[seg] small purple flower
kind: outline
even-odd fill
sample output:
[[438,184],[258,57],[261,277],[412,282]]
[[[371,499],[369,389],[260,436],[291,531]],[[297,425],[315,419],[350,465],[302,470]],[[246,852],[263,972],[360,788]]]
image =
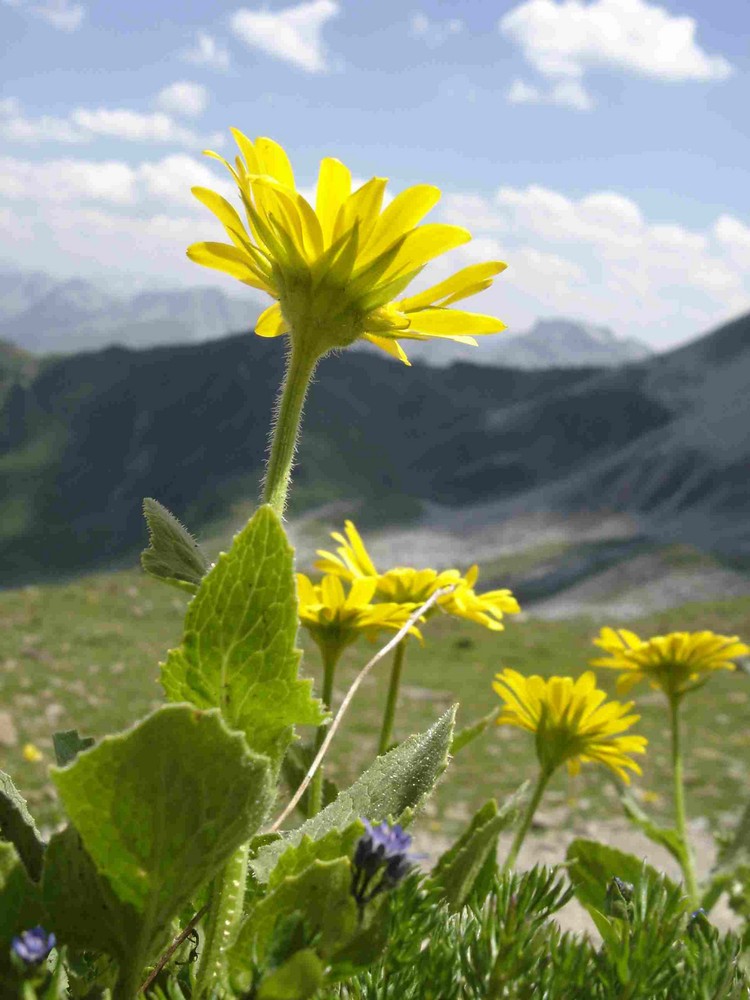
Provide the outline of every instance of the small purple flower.
[[29,930],[23,931],[20,936],[12,938],[11,950],[27,965],[32,966],[37,965],[46,959],[56,944],[56,938],[54,933],[47,933],[41,925]]
[[[357,843],[353,862],[354,872],[352,884],[352,892],[359,905],[360,909],[380,893],[394,887],[410,872],[414,858],[409,852],[412,839],[398,823],[391,828],[385,821],[374,827],[368,820],[364,819],[365,832]],[[375,879],[379,873],[381,878]]]

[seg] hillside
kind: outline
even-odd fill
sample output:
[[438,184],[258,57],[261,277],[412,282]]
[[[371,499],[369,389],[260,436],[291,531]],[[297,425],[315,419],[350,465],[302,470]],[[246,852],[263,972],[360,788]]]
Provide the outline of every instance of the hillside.
[[[588,369],[528,371],[457,364],[445,369],[403,366],[357,351],[323,361],[311,393],[296,479],[295,510],[334,500],[362,501],[360,518],[385,521],[425,511],[422,519],[469,533],[524,511],[624,511],[636,516],[643,534],[685,541],[734,556],[750,557],[749,498],[750,318],[745,317],[675,352],[610,371]],[[0,578],[6,584],[131,558],[144,539],[139,503],[144,495],[156,496],[196,530],[229,515],[234,504],[255,498],[268,432],[269,414],[281,374],[281,344],[239,335],[204,344],[136,351],[117,348],[50,360],[30,382],[15,381],[0,408]]]

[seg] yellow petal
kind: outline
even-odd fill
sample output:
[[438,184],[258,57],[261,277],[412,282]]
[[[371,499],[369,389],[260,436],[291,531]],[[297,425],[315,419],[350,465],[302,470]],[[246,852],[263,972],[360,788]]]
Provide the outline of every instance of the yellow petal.
[[316,196],[316,213],[319,219],[326,245],[331,243],[336,218],[341,206],[351,193],[351,174],[347,167],[337,159],[331,158],[324,158],[320,164]]
[[411,230],[406,236],[399,252],[390,266],[383,276],[383,281],[419,267],[443,253],[471,240],[471,234],[466,230],[458,226],[436,223],[423,225]]
[[289,332],[289,328],[282,314],[280,303],[274,303],[265,310],[257,320],[255,330],[256,335],[266,338],[273,338]]
[[191,245],[186,252],[189,259],[198,264],[224,272],[250,286],[273,294],[271,288],[255,270],[252,264],[244,253],[236,247],[220,243],[204,242]]
[[367,247],[363,247],[363,260],[369,260],[381,253],[394,241],[414,228],[434,206],[440,198],[441,193],[439,188],[429,185],[416,185],[398,194],[385,209],[379,218]]
[[406,311],[410,321],[409,332],[433,335],[477,335],[495,333],[505,329],[506,325],[495,317],[452,309],[428,308],[413,312],[404,310],[403,302],[398,304],[402,311]]
[[406,331],[409,325],[409,319],[398,311],[394,306],[384,306],[375,310],[368,315],[366,319],[367,328],[366,333],[381,333],[395,331]]
[[501,262],[487,262],[471,265],[462,269],[443,281],[407,299],[402,300],[402,306],[407,310],[419,309],[439,303],[443,305],[448,303],[440,301],[449,298],[451,302],[475,293],[469,289],[478,284],[483,284],[505,269],[507,265]]
[[408,366],[412,365],[400,344],[396,340],[371,334],[365,334],[363,338],[402,362]]
[[262,168],[259,172],[268,174],[289,188],[295,190],[295,182],[292,167],[286,152],[279,144],[267,137],[257,137],[254,145]]
[[239,186],[240,178],[234,167],[221,155],[211,150],[203,150],[203,154],[220,162],[229,170],[235,180]]
[[261,168],[260,160],[251,140],[236,128],[229,128],[237,144],[244,159],[247,173],[252,174],[258,174],[263,172]]
[[363,248],[369,239],[378,221],[387,182],[386,178],[375,177],[361,186],[344,201],[337,214],[332,237],[334,241],[341,235],[350,229],[355,220],[359,220],[360,242]]

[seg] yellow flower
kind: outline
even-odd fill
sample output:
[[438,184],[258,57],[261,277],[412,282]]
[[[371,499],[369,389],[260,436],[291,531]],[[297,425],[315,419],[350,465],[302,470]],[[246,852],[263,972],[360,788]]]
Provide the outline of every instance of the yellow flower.
[[259,317],[255,333],[270,338],[289,333],[315,357],[363,338],[408,364],[398,339],[444,338],[475,345],[473,336],[499,332],[506,326],[496,318],[451,308],[456,302],[487,288],[506,265],[499,260],[471,265],[427,290],[406,298],[397,298],[430,260],[472,239],[469,232],[458,226],[442,224],[418,225],[440,198],[439,188],[419,184],[402,192],[381,212],[387,179],[375,177],[353,192],[350,171],[338,160],[326,157],[320,165],[314,209],[297,189],[289,159],[282,147],[267,137],[251,141],[236,129],[231,129],[241,154],[233,166],[216,153],[206,152],[226,165],[238,186],[248,225],[225,198],[207,188],[195,187],[192,192],[222,223],[231,243],[200,242],[188,248],[188,256],[195,262],[224,272],[278,300]]
[[317,569],[347,580],[376,579],[376,595],[384,600],[422,604],[436,591],[451,585],[455,589],[437,600],[438,606],[449,614],[471,620],[493,630],[499,631],[504,627],[501,622],[503,615],[520,612],[520,607],[510,591],[506,589],[477,594],[474,589],[478,574],[478,566],[472,566],[463,576],[457,569],[449,569],[441,572],[431,569],[418,570],[410,567],[397,567],[380,574],[375,566],[353,521],[346,520],[344,533],[334,532],[331,536],[338,544],[335,554],[324,550],[318,550],[319,559],[315,564]]
[[[373,604],[372,599],[375,593],[375,580],[363,579],[354,581],[346,595],[341,579],[335,576],[324,576],[320,584],[316,585],[304,574],[298,573],[297,580],[300,621],[321,648],[336,656],[363,635],[373,640],[381,630],[399,631],[418,605],[390,603]],[[418,629],[412,627],[411,632],[421,638]]]
[[40,762],[43,758],[42,752],[32,743],[26,743],[23,747],[22,752],[22,756],[25,761],[32,763]]
[[592,641],[608,653],[608,657],[591,661],[592,665],[610,668],[622,671],[617,683],[618,692],[626,692],[640,680],[647,678],[652,688],[662,690],[669,698],[678,697],[702,685],[714,671],[722,669],[734,670],[736,658],[750,654],[750,648],[735,636],[730,637],[716,634],[710,631],[692,632],[676,632],[643,640],[633,632],[625,629],[602,628],[599,637]]
[[515,725],[536,735],[536,750],[543,772],[548,775],[565,761],[571,774],[578,774],[581,762],[597,762],[603,764],[629,784],[630,778],[625,768],[641,774],[640,766],[628,755],[644,753],[647,741],[644,737],[624,734],[640,717],[628,714],[634,703],[606,702],[606,693],[596,688],[595,673],[588,671],[575,680],[569,677],[553,677],[546,679],[539,676],[525,677],[512,669],[505,669],[495,680],[493,688],[506,704],[497,724]]

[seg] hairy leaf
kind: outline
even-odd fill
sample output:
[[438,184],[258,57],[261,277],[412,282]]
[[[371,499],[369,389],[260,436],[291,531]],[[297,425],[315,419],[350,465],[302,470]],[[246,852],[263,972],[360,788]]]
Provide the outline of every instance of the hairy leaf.
[[28,810],[26,802],[16,788],[11,778],[4,772],[0,770],[0,840],[8,841],[15,846],[19,857],[31,879],[37,882],[41,877],[44,855],[44,844],[33,819]]
[[295,953],[291,958],[262,981],[257,991],[257,1000],[309,1000],[323,984],[324,974],[324,967],[314,951],[310,949],[304,949]]
[[259,851],[251,866],[257,878],[263,882],[267,880],[277,861],[289,845],[296,845],[306,836],[316,841],[332,830],[344,830],[357,820],[364,818],[376,822],[392,817],[399,819],[407,810],[417,808],[431,790],[446,767],[456,711],[455,705],[424,733],[411,736],[394,749],[380,757],[347,789],[341,792],[335,801],[295,830]]
[[170,701],[189,701],[201,708],[219,708],[231,728],[244,731],[249,747],[268,756],[278,768],[293,737],[293,727],[298,724],[318,725],[324,717],[319,702],[311,696],[311,681],[297,679],[300,652],[294,647],[298,628],[296,590],[293,568],[293,554],[277,515],[267,506],[260,508],[245,528],[236,536],[229,552],[221,554],[215,566],[208,572],[188,609],[182,646],[170,651],[162,670],[162,682]]
[[170,920],[263,822],[272,797],[268,760],[249,751],[241,734],[229,732],[217,711],[201,712],[188,705],[164,706],[125,734],[107,738],[66,769],[53,769],[52,776],[66,809],[98,871],[105,877],[117,898],[138,913],[138,947],[134,952],[143,957],[164,934]]
[[149,547],[141,553],[142,568],[151,576],[192,593],[197,590],[203,577],[209,568],[210,562],[194,538],[172,513],[153,498],[144,498],[143,509],[149,532]]

